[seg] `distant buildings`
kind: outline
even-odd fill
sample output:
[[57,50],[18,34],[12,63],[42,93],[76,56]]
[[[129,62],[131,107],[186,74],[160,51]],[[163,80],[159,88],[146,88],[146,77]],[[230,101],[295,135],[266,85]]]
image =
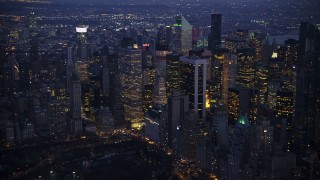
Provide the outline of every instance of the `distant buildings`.
[[[312,179],[319,176],[319,158],[316,154],[319,150],[320,134],[319,105],[320,90],[319,81],[320,33],[318,27],[306,22],[301,23],[299,40],[289,39],[280,45],[267,34],[283,33],[296,28],[295,23],[288,18],[273,19],[271,13],[264,13],[262,19],[251,19],[253,11],[246,10],[246,17],[233,18],[234,12],[242,14],[237,8],[249,8],[245,6],[233,6],[231,14],[211,14],[209,25],[202,13],[209,18],[205,7],[201,13],[193,13],[197,4],[186,4],[187,16],[179,15],[175,8],[162,9],[146,13],[149,9],[140,7],[137,13],[105,14],[91,13],[96,11],[82,11],[86,15],[70,14],[57,10],[37,16],[33,12],[29,16],[13,14],[0,16],[4,23],[0,25],[0,129],[1,147],[10,147],[40,142],[52,142],[101,136],[109,140],[108,135],[122,132],[130,138],[142,137],[161,151],[165,150],[168,155],[174,153],[178,164],[174,170],[178,174],[190,179],[201,174],[220,179]],[[81,25],[74,27],[75,21],[89,22],[90,26]],[[254,11],[263,6],[255,6]],[[304,13],[309,14],[308,7]]]

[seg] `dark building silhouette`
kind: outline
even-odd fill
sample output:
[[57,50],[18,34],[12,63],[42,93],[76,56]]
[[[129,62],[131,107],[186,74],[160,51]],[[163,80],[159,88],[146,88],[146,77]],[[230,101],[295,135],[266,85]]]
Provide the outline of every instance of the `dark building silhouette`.
[[299,159],[304,157],[308,150],[320,150],[315,146],[319,145],[319,134],[315,133],[319,131],[320,113],[320,66],[320,32],[318,28],[310,23],[302,22],[300,26],[299,43],[298,57],[296,69],[297,74],[296,91],[295,105],[294,128],[295,135],[294,146],[294,150],[297,154]]
[[209,50],[213,51],[221,46],[221,27],[222,15],[220,14],[211,14],[211,33],[209,37]]

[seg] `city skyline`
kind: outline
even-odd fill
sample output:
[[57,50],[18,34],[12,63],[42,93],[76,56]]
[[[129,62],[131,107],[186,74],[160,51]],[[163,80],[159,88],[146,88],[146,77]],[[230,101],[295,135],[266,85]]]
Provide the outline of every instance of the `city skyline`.
[[0,1],[0,179],[182,179],[300,179],[313,180],[320,177],[320,88],[318,84],[320,69],[320,3],[316,1],[237,0],[224,2],[207,0],[147,1],[51,1],[23,0],[23,1]]

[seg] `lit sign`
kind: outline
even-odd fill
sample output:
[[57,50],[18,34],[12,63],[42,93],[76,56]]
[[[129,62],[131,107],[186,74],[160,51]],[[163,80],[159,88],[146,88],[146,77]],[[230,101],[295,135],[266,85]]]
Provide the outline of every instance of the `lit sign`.
[[86,33],[87,31],[87,27],[76,27],[76,32],[81,33]]

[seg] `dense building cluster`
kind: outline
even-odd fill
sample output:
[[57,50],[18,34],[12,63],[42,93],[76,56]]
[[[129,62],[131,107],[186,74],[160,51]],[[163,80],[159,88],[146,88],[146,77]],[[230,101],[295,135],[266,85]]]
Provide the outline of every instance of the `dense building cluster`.
[[65,19],[49,19],[32,12],[24,16],[13,15],[8,18],[8,26],[1,26],[0,63],[0,128],[1,148],[12,148],[40,142],[54,142],[93,136],[103,136],[117,129],[126,128],[138,133],[145,137],[160,148],[169,149],[185,166],[176,166],[175,172],[187,178],[195,175],[191,172],[187,172],[185,167],[198,169],[221,179],[315,179],[320,176],[320,75],[320,28],[308,22],[301,22],[299,29],[299,37],[286,39],[279,43],[263,30],[242,28],[226,34],[223,26],[224,13],[206,13],[212,23],[205,25],[211,27],[204,30],[188,21],[188,17],[178,13],[158,24],[142,21],[134,14],[92,14],[88,19],[95,19],[94,25],[82,19],[81,23],[74,20],[75,16],[68,17],[72,23],[64,23]]

